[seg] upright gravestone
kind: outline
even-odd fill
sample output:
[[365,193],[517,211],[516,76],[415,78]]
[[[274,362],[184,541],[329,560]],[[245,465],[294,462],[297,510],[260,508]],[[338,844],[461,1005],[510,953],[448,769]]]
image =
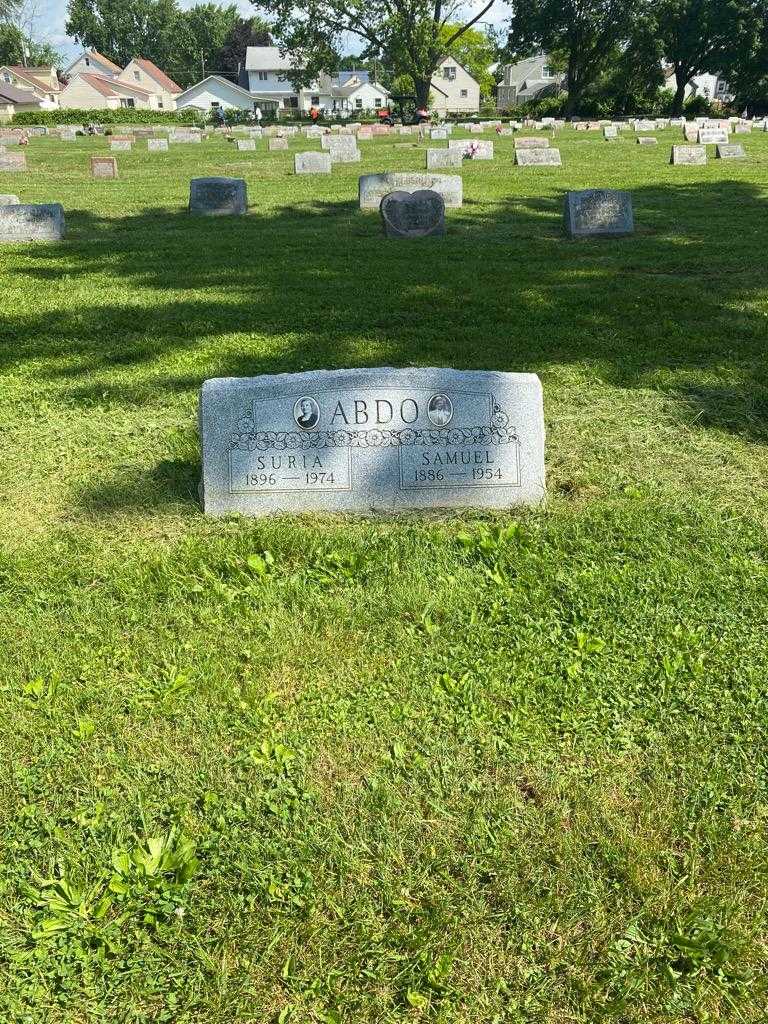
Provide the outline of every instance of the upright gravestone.
[[282,137],[273,137],[268,139],[268,149],[270,152],[277,151],[283,151],[288,150],[289,147],[287,139]]
[[332,169],[331,156],[328,152],[307,151],[295,153],[294,164],[295,174],[330,174]]
[[0,207],[20,204],[20,200],[18,196],[11,194],[0,194]]
[[657,145],[658,141],[655,137],[647,136],[637,136],[637,144],[645,146],[650,146]]
[[239,139],[236,144],[237,150],[241,152],[254,151],[256,150],[256,143],[254,139],[249,138],[247,139]]
[[325,136],[328,140],[328,144],[324,147],[329,154],[332,163],[351,163],[360,162],[361,158],[361,151],[358,149],[356,137],[352,136],[340,136]]
[[543,137],[521,137],[514,138],[514,144],[515,150],[522,149],[540,149],[549,148],[550,144],[550,139]]
[[34,205],[26,204],[16,204],[0,206],[0,242],[25,242],[58,241],[65,236],[65,223],[63,207],[59,203]]
[[515,162],[517,166],[525,167],[526,166],[562,166],[560,150],[556,148],[542,148],[538,149],[524,149],[515,151]]
[[147,139],[147,147],[149,152],[168,152],[169,148],[168,140],[164,139]]
[[101,179],[113,180],[118,178],[118,171],[117,162],[114,157],[102,156],[91,156],[90,161],[90,170],[92,178]]
[[110,143],[110,150],[113,152],[131,152],[132,148],[132,143],[126,140],[112,139]]
[[449,150],[456,151],[473,159],[484,160],[493,160],[493,142],[488,140],[457,140],[451,139],[448,143]]
[[632,197],[629,192],[623,191],[596,189],[589,189],[581,191],[566,191],[564,210],[566,229],[570,236],[579,238],[600,235],[626,235],[634,232]]
[[247,195],[246,182],[241,179],[222,177],[194,178],[190,184],[189,212],[193,214],[207,216],[240,215],[247,213]]
[[421,190],[414,192],[395,191],[384,196],[380,205],[380,210],[385,236],[390,239],[412,239],[428,237],[442,237],[445,233],[445,203],[439,194],[431,190]]
[[536,375],[480,371],[381,368],[307,372],[299,374],[207,380],[203,386],[199,410],[203,473],[200,493],[205,513],[215,515],[234,513],[256,516],[277,512],[337,511],[391,511],[418,508],[485,507],[501,508],[538,503],[545,497],[543,409],[541,383]]
[[23,152],[6,152],[0,154],[0,171],[13,172],[23,172],[27,170],[26,154]]
[[614,125],[608,125],[603,128],[603,133],[604,139],[609,141],[618,139],[618,128]]
[[694,166],[705,165],[707,162],[707,157],[706,148],[702,145],[676,145],[672,147],[671,164],[676,165]]
[[742,145],[738,144],[718,144],[716,147],[716,158],[721,159],[742,159],[746,157],[746,153]]
[[394,191],[415,192],[421,190],[433,190],[441,195],[446,207],[455,208],[462,206],[463,196],[462,179],[460,175],[446,175],[437,173],[385,172],[377,174],[364,175],[359,178],[359,205],[361,210],[378,210],[382,199],[387,194]]
[[701,128],[698,133],[698,144],[728,144],[728,134],[727,130],[720,128]]
[[448,136],[447,131],[443,128],[436,128],[431,130],[430,135],[431,140],[435,141],[442,140],[447,140]]
[[449,168],[461,168],[463,163],[463,154],[460,150],[438,149],[430,149],[426,149],[426,166],[427,170],[439,170]]

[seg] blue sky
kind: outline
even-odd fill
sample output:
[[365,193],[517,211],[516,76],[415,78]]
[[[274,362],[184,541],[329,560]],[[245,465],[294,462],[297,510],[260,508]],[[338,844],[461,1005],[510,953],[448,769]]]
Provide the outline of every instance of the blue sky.
[[[56,47],[65,59],[65,63],[76,55],[79,49],[65,34],[66,10],[67,0],[35,0],[34,4],[37,15],[33,34],[39,39],[47,41]],[[495,7],[486,18],[491,23],[498,24],[510,15],[506,4],[497,0]],[[218,0],[225,4],[233,2],[246,14],[253,14],[254,6],[247,0]],[[199,0],[178,0],[184,9],[192,6]],[[482,5],[480,0],[470,0],[468,8],[480,9]],[[356,52],[355,43],[351,40],[351,49]]]

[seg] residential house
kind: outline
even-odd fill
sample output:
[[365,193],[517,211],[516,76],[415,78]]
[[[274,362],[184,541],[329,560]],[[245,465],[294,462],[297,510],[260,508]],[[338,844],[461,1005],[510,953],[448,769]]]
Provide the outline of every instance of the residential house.
[[254,95],[244,88],[218,75],[210,75],[176,96],[176,110],[193,108],[205,113],[216,109],[229,110],[254,110],[257,106],[265,113],[276,109],[276,101]]
[[292,64],[289,54],[281,55],[279,47],[247,47],[245,65],[241,75],[240,85],[256,98],[276,104],[277,108],[286,109],[299,109],[299,96],[291,81]]
[[131,60],[123,71],[116,77],[115,81],[124,82],[150,93],[154,98],[152,109],[171,111],[176,110],[176,97],[182,93],[182,88],[150,61],[139,56]]
[[122,73],[123,69],[95,50],[86,50],[75,59],[64,71],[64,77],[68,80],[80,74],[95,74],[105,78],[115,78]]
[[118,78],[108,78],[100,75],[79,73],[68,82],[61,95],[61,107],[67,109],[95,110],[129,108],[159,110],[158,97],[144,88],[122,81]]
[[453,57],[443,57],[432,78],[431,84],[430,107],[441,115],[452,113],[477,113],[480,108],[480,85]]
[[14,86],[18,89],[31,92],[40,103],[40,109],[49,110],[58,108],[62,87],[58,79],[56,68],[52,67],[27,67],[12,65],[1,65],[0,70],[0,84]]
[[389,105],[391,93],[379,83],[370,81],[368,72],[341,72],[337,78],[322,73],[316,87],[299,90],[299,108],[307,112],[313,106],[333,113],[350,114],[376,111]]
[[501,110],[510,109],[531,101],[556,94],[565,87],[565,75],[552,69],[548,54],[540,54],[503,67],[503,76],[497,88],[497,109]]
[[[735,97],[726,79],[715,73],[705,73],[692,77],[686,85],[685,92],[685,100],[699,95],[709,101],[715,101],[725,104],[732,102]],[[677,87],[674,69],[669,65],[664,65],[663,72],[665,81],[664,88],[675,92]]]
[[0,80],[0,123],[8,123],[17,112],[37,111],[41,110],[41,102],[29,89],[19,89]]

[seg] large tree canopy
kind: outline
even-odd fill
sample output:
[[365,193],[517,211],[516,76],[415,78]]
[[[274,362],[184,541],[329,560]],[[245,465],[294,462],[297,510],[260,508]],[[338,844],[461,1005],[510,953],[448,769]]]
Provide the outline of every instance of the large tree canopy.
[[627,46],[643,21],[648,19],[652,0],[514,0],[510,29],[510,48],[519,53],[541,51],[562,53],[566,65],[568,96],[566,114],[577,112],[584,93],[597,82],[609,66],[617,51]]
[[59,67],[61,60],[59,52],[49,44],[44,42],[40,43],[33,40],[18,26],[10,22],[0,23],[0,64],[20,65],[24,63],[26,49],[26,63],[31,66],[50,66]]
[[177,21],[177,28],[173,42],[173,50],[164,69],[182,86],[187,87],[211,73],[219,73],[222,69],[220,65],[220,55],[227,39],[239,19],[236,6],[223,7],[212,3],[204,3],[195,6],[184,12],[180,12]]
[[173,63],[180,13],[175,0],[69,0],[66,32],[82,45],[96,50],[124,67],[134,56],[142,56],[163,67]]
[[[470,27],[483,18],[496,1],[490,0],[473,16],[458,22],[459,8],[456,3],[439,0],[305,0],[298,6],[291,0],[251,0],[273,18],[272,31],[281,47],[293,54],[296,67],[294,78],[295,84],[308,84],[322,71],[338,65],[338,53],[345,34],[355,35],[364,42],[363,57],[377,56],[390,68],[412,79],[419,106],[428,106],[431,78],[442,57],[449,52]],[[453,28],[448,34],[445,30],[449,23]]]
[[255,17],[248,19],[238,17],[230,29],[216,59],[217,71],[235,79],[242,64],[244,64],[246,51],[249,46],[268,46],[273,44],[268,24],[263,18]]

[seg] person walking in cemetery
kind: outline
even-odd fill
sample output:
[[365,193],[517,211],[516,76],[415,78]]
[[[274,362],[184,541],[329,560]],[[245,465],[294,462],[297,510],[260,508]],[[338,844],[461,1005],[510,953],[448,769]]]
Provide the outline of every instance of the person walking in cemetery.
[[262,117],[263,117],[261,109],[259,106],[256,106],[254,112],[256,120],[258,126],[261,126]]
[[310,117],[313,123],[316,124],[318,120],[319,116],[319,111],[314,105],[310,109]]

